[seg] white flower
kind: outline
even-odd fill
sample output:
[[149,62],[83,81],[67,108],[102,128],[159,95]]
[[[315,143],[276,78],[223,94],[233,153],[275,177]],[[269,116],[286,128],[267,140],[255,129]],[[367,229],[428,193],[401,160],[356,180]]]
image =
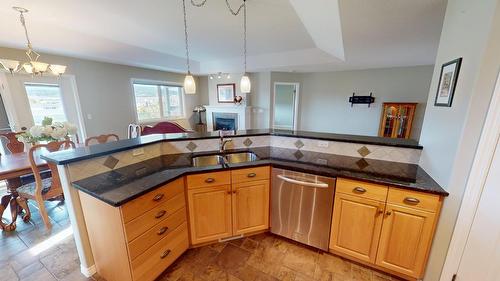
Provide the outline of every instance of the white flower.
[[51,134],[51,137],[58,140],[63,138],[67,136],[68,132],[66,128],[62,127],[54,127],[54,128]]
[[68,122],[64,122],[63,124],[66,129],[67,129],[68,133],[68,134],[72,135],[76,134],[77,130],[77,127],[73,124]]
[[53,131],[53,129],[51,125],[46,125],[48,126],[44,126],[43,129],[42,133],[46,136],[51,136],[51,135]]
[[29,131],[29,132],[32,136],[36,138],[41,136],[43,132],[44,128],[42,126],[36,125],[32,127],[31,127]]

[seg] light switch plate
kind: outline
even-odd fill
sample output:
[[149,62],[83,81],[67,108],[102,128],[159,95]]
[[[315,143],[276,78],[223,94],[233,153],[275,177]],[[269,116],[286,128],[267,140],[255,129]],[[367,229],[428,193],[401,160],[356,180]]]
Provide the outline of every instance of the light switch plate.
[[328,148],[329,144],[329,142],[327,141],[318,141],[317,144],[318,147],[327,148]]
[[138,149],[133,149],[132,154],[133,156],[137,156],[145,154],[144,153],[144,149],[142,148],[136,148]]

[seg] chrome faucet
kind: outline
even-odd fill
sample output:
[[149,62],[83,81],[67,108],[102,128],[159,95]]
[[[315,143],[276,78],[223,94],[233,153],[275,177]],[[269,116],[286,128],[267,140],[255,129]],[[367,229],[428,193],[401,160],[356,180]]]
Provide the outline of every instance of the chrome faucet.
[[219,144],[219,151],[220,153],[224,153],[225,151],[225,147],[228,142],[232,142],[232,139],[224,139],[224,136],[222,130],[219,130],[220,141]]

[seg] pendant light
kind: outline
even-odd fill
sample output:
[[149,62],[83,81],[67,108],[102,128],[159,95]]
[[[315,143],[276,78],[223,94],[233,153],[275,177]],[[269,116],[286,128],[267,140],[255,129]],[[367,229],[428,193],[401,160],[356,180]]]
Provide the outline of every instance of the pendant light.
[[45,63],[38,60],[40,56],[37,52],[33,49],[31,41],[29,37],[24,14],[25,15],[28,11],[27,9],[20,7],[14,7],[12,8],[20,14],[20,22],[24,30],[26,40],[27,44],[27,49],[25,53],[28,59],[28,62],[20,62],[16,60],[6,59],[0,59],[0,65],[2,65],[4,69],[8,71],[12,74],[19,71],[23,70],[27,73],[35,75],[41,75],[45,73],[49,70],[55,75],[58,76],[64,74],[66,70],[66,66],[62,65],[57,65]]
[[250,93],[251,89],[251,85],[250,80],[246,73],[247,69],[247,26],[246,5],[246,0],[243,0],[243,12],[244,40],[244,73],[241,79],[240,84],[240,89],[241,93]]
[[186,58],[187,62],[187,74],[184,80],[184,92],[187,94],[196,94],[196,86],[194,78],[191,74],[190,69],[189,51],[188,42],[187,21],[185,0],[182,0],[183,4],[184,29],[185,37]]

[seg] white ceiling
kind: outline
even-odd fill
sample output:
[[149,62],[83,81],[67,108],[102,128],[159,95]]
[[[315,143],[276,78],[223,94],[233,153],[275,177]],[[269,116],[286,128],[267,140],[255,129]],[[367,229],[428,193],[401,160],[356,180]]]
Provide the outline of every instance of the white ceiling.
[[[293,71],[316,71],[433,64],[436,54],[447,0],[381,0],[377,1],[357,0],[248,0],[248,71],[270,70]],[[1,0],[0,8],[0,46],[24,48],[25,38],[17,14],[11,7],[19,5],[30,10],[26,17],[31,39],[35,49],[44,52],[130,65],[181,72],[185,71],[184,37],[181,0],[84,0]],[[233,72],[242,72],[242,16],[232,16],[227,9],[224,0],[208,0],[204,8],[195,8],[186,0],[188,7],[188,23],[192,68],[194,73]],[[242,0],[229,0],[235,8]]]

